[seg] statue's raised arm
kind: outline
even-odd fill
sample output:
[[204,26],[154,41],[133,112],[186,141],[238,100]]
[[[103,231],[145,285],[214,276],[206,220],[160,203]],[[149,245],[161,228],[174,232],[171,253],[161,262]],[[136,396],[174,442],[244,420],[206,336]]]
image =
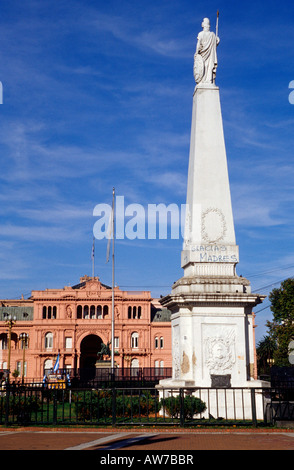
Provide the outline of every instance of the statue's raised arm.
[[216,48],[219,43],[219,39],[216,34],[210,31],[210,22],[208,18],[204,18],[202,24],[203,29],[198,35],[197,40],[198,40],[194,57],[194,77],[197,84],[215,84],[215,80],[217,64],[217,57]]

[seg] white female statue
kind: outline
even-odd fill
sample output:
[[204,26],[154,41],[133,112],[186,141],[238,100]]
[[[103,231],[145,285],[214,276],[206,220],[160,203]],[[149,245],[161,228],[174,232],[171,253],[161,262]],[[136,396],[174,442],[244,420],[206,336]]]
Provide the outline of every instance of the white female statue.
[[198,40],[196,50],[194,57],[194,77],[197,84],[214,84],[215,80],[217,64],[217,56],[216,49],[218,45],[220,40],[217,35],[210,31],[210,22],[208,18],[204,18],[202,24],[203,31],[199,33],[197,38]]

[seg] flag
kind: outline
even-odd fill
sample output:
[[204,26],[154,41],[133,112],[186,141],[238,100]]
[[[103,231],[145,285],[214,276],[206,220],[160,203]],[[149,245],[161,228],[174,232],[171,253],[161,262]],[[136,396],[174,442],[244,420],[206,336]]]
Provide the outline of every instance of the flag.
[[54,373],[58,372],[59,368],[59,354],[58,352],[58,356],[57,356],[55,364],[53,370]]

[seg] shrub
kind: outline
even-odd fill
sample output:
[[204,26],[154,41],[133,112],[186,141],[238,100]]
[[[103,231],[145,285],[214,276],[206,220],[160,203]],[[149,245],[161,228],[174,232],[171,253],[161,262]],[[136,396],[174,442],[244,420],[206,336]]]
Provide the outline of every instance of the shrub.
[[31,418],[31,413],[37,413],[40,408],[40,402],[37,396],[17,396],[10,395],[8,398],[6,394],[1,396],[0,403],[0,415],[5,416],[6,412],[10,416],[14,416],[18,422],[29,422]]
[[[115,407],[115,411],[116,417],[122,417],[126,418],[138,416],[146,416],[158,410],[159,408],[158,400],[148,391],[138,391],[131,394],[121,391],[116,392]],[[76,413],[80,420],[81,419],[86,420],[104,417],[104,418],[112,416],[113,396],[111,391],[100,391],[87,392],[84,394],[80,394],[75,401]]]
[[143,391],[141,392],[133,393],[132,395],[128,394],[118,393],[116,399],[116,415],[119,417],[142,416],[146,416],[157,411],[159,407],[157,398],[156,398],[148,391]]
[[[187,395],[183,401],[183,415],[185,419],[193,419],[194,415],[204,412],[206,409],[206,404],[199,398],[195,397],[191,395]],[[172,396],[167,398],[162,398],[160,402],[160,406],[166,411],[170,417],[175,418],[179,418],[181,411],[181,401],[180,394],[176,396]]]

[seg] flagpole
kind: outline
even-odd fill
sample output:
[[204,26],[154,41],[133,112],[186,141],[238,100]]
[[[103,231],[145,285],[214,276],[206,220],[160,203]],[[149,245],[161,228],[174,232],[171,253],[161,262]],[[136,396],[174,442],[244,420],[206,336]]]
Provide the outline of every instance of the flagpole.
[[112,237],[113,235],[112,244],[112,312],[111,333],[111,364],[112,370],[114,367],[114,320],[115,322],[114,315],[114,288],[115,278],[114,259],[115,261],[114,253],[115,253],[114,249],[115,229],[114,225],[115,213],[115,188],[113,188],[113,192],[112,211]]
[[94,267],[95,251],[95,237],[93,237],[92,255],[92,277],[94,280]]

